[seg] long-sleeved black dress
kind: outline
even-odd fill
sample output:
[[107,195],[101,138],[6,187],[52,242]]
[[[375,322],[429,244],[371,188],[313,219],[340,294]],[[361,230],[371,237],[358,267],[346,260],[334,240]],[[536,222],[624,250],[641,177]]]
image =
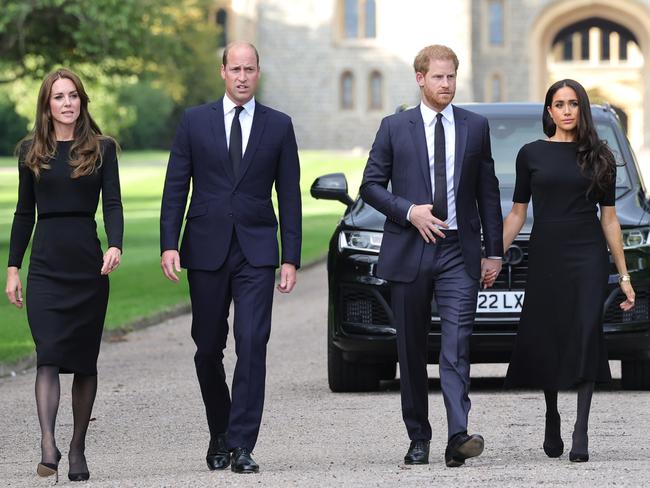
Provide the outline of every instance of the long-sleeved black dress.
[[609,269],[607,245],[597,213],[597,206],[615,206],[615,184],[599,199],[586,195],[591,180],[582,174],[577,161],[577,143],[565,143],[540,140],[524,145],[518,154],[516,166],[517,176],[513,202],[528,203],[532,194],[534,221],[529,248],[529,267],[525,298],[515,347],[507,374],[506,387],[534,387],[551,390],[568,389],[584,381],[604,382],[611,379],[602,325],[602,309],[606,297]]
[[[96,365],[108,301],[109,285],[108,276],[99,274],[104,260],[97,235],[95,217],[101,191],[105,229],[110,247],[122,248],[123,228],[123,217],[115,142],[111,140],[101,140],[103,159],[101,166],[91,175],[71,179],[72,168],[68,163],[73,141],[59,141],[54,159],[49,162],[50,169],[43,169],[38,178],[19,160],[19,195],[11,233],[8,265],[20,267],[33,230],[37,208],[38,216],[34,234],[25,295],[28,321],[36,347],[37,365],[58,366],[61,372],[91,375],[97,374]],[[22,154],[27,153],[24,145]]]

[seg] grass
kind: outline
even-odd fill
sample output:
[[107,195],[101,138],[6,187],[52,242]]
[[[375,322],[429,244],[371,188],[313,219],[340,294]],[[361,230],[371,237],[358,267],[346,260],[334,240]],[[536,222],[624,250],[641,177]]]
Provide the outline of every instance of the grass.
[[[111,291],[106,323],[106,329],[128,328],[130,323],[165,310],[189,302],[187,284],[184,278],[177,284],[169,283],[162,275],[159,265],[159,229],[158,224],[160,201],[168,153],[160,151],[124,152],[120,159],[120,168],[125,219],[124,255],[122,265],[111,277]],[[301,183],[303,202],[303,244],[302,257],[303,265],[312,262],[326,255],[330,235],[344,209],[340,203],[313,199],[309,194],[309,186],[318,175],[334,172],[344,172],[348,178],[350,193],[354,196],[358,189],[365,160],[365,156],[348,153],[301,151]],[[18,311],[4,299],[0,305],[0,362],[16,361],[30,354],[34,348],[24,309]],[[17,192],[17,178],[16,163],[13,158],[0,157],[0,262],[7,263],[9,238]],[[25,285],[29,254],[24,259],[21,277]],[[97,216],[100,239],[105,244],[100,211]]]

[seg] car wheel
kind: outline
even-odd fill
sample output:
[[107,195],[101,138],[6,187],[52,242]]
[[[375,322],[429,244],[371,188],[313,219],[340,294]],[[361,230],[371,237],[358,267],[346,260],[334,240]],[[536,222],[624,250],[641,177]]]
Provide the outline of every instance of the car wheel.
[[389,362],[387,363],[382,363],[378,365],[378,376],[380,380],[394,380],[396,376],[397,370],[397,362]]
[[628,390],[650,390],[650,360],[630,360],[628,361],[622,361],[622,367],[621,371],[622,375],[622,388]]
[[342,351],[337,348],[330,342],[328,345],[328,376],[329,386],[332,392],[352,392],[373,391],[378,389],[379,385],[378,365],[346,361],[343,357]]

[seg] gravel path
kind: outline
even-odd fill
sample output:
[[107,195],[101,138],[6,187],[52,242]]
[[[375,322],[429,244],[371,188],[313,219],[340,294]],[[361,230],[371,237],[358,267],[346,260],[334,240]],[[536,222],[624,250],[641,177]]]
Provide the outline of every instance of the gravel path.
[[[616,380],[609,389],[596,392],[591,416],[590,463],[570,464],[565,453],[560,459],[547,459],[541,448],[543,433],[543,394],[536,392],[513,393],[501,391],[505,365],[478,365],[473,368],[471,430],[482,433],[487,440],[484,455],[457,469],[446,468],[442,459],[446,433],[443,404],[435,366],[431,366],[430,417],[434,429],[430,466],[405,467],[401,462],[409,443],[401,420],[398,381],[386,382],[382,392],[366,394],[331,394],[326,383],[326,272],[323,264],[299,273],[298,288],[289,296],[276,295],[273,330],[269,347],[266,407],[260,437],[254,456],[261,466],[261,474],[249,475],[208,471],[204,461],[208,438],[192,357],[194,348],[189,335],[190,317],[186,315],[131,334],[116,342],[104,343],[99,363],[100,385],[87,445],[91,480],[85,485],[101,487],[187,487],[220,486],[306,487],[527,486],[648,486],[650,474],[650,392],[623,392]],[[47,486],[52,481],[37,478],[34,471],[39,458],[39,433],[33,397],[33,369],[17,376],[0,380],[0,486],[30,487]],[[70,377],[63,377],[57,436],[63,455],[60,485],[72,485],[67,479],[66,447],[71,435]],[[575,394],[560,395],[560,411],[564,414],[563,435],[568,449],[575,405]],[[233,347],[228,347],[227,371],[232,372]],[[612,363],[615,376],[620,374],[617,363]]]

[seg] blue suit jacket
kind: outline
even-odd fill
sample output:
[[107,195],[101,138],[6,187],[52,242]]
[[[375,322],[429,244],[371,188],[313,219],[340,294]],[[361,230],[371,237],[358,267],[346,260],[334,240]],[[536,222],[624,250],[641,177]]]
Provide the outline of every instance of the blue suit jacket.
[[[361,198],[387,217],[377,268],[377,275],[390,281],[409,282],[414,280],[420,267],[425,242],[417,230],[406,218],[410,205],[433,204],[428,151],[423,120],[419,106],[387,117],[382,120],[365,169],[361,189]],[[487,120],[482,116],[454,106],[455,134],[455,156],[454,179],[456,213],[460,243],[467,273],[475,279],[480,278],[481,240],[481,223],[483,228],[486,256],[503,256],[502,217],[498,181],[495,175]],[[390,180],[391,192],[386,189]]]
[[222,100],[186,110],[176,132],[169,159],[162,200],[160,226],[161,251],[177,249],[191,181],[192,193],[180,250],[181,266],[191,269],[215,270],[221,267],[227,256],[233,232],[235,232],[244,255],[252,266],[278,266],[277,220],[271,198],[272,186],[276,186],[282,245],[282,263],[300,264],[301,234],[301,198],[299,182],[300,174],[297,147],[291,119],[286,115],[256,102],[250,137],[241,164],[239,176],[235,178],[229,157],[225,133],[223,106]]

